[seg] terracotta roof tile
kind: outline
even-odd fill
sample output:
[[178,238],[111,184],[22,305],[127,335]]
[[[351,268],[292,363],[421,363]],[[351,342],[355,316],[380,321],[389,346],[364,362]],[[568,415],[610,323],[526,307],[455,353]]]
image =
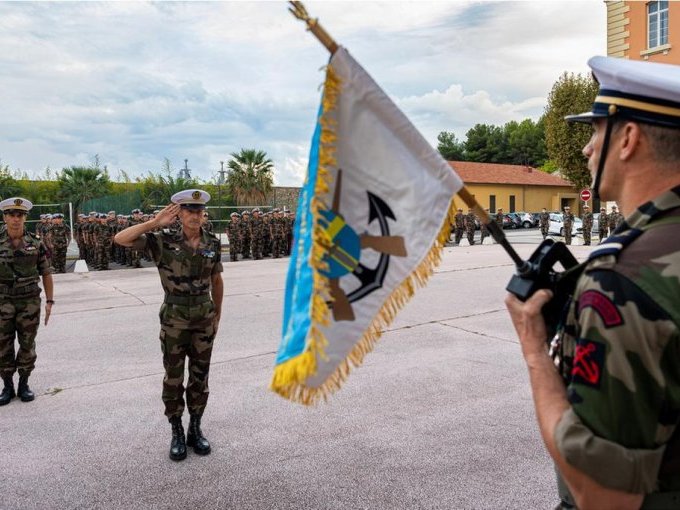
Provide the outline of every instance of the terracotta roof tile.
[[574,187],[571,183],[559,177],[541,171],[531,167],[518,165],[483,163],[452,161],[447,162],[452,167],[465,183],[484,184],[503,184],[549,186],[563,186]]

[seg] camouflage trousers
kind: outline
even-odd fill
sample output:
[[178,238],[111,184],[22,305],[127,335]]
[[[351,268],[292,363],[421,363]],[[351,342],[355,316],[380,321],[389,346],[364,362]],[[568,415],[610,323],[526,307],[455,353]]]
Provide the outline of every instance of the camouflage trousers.
[[79,255],[79,259],[85,260],[87,256],[86,254],[87,250],[85,243],[82,241],[78,241],[77,246],[78,244]]
[[543,238],[544,240],[548,235],[549,227],[546,223],[546,225],[541,225],[540,227],[540,231]]
[[236,239],[232,241],[230,238],[230,244],[229,248],[230,258],[233,261],[237,261],[238,257],[238,255],[242,250],[240,240]]
[[599,241],[600,243],[606,239],[608,235],[608,231],[607,227],[604,227],[600,226],[598,236],[599,234]]
[[67,246],[60,246],[58,247],[54,247],[53,252],[53,267],[56,273],[66,273],[66,264]]
[[485,228],[481,228],[480,233],[480,244],[483,244],[485,238],[490,236],[490,235],[489,231]]
[[466,236],[470,245],[474,245],[475,244],[474,237],[475,233],[475,229],[473,228],[471,229],[466,229]]
[[241,245],[241,251],[243,258],[251,258],[251,240],[250,236],[249,236],[242,238],[241,242],[240,247]]
[[184,392],[185,361],[188,356],[188,380],[186,388],[186,403],[190,414],[202,415],[207,403],[209,392],[208,381],[211,355],[216,332],[212,319],[214,315],[214,310],[206,315],[207,320],[201,321],[200,326],[187,328],[180,324],[181,327],[174,327],[166,323],[174,321],[163,321],[163,307],[161,314],[162,319],[160,337],[165,373],[163,381],[162,400],[165,407],[165,415],[169,418],[182,415],[185,407]]
[[110,248],[111,240],[105,240],[97,244],[96,260],[95,263],[97,269],[108,269],[109,264]]
[[275,235],[272,239],[272,258],[278,258],[284,255],[286,247],[285,246],[286,240],[284,236],[279,235]]
[[572,228],[570,225],[569,228],[565,228],[564,231],[565,244],[567,245],[571,245],[572,237]]
[[587,228],[583,227],[583,233],[584,245],[590,245],[591,243],[591,228]]
[[461,240],[463,235],[464,229],[460,227],[455,227],[454,230],[454,242],[457,246],[459,244]]
[[[20,376],[30,375],[34,368],[36,359],[35,339],[37,334],[40,318],[40,309],[41,301],[40,296],[19,298],[14,296],[10,297],[0,297],[0,377],[11,376],[17,369]],[[18,340],[19,348],[15,356],[15,336]]]
[[251,240],[251,247],[252,255],[255,260],[258,260],[262,258],[263,254],[264,242],[264,238],[260,235],[256,235]]

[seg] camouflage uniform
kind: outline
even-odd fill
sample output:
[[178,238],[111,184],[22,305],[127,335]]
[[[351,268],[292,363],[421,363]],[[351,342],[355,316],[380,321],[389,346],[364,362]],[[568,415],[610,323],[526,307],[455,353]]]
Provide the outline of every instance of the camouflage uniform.
[[584,241],[584,245],[591,245],[591,237],[593,225],[593,214],[587,208],[583,213],[581,217],[582,223],[582,233]]
[[[44,243],[36,236],[28,232],[24,232],[23,245],[17,249],[12,248],[7,230],[0,230],[0,378],[11,377],[16,370],[21,377],[28,377],[34,369],[36,358],[35,341],[40,320],[41,290],[38,285],[39,277],[51,273],[50,261]],[[19,348],[15,356],[15,335],[19,344]]]
[[262,259],[262,254],[264,247],[264,231],[265,227],[264,222],[261,216],[259,216],[259,209],[257,213],[254,209],[250,222],[250,227],[251,249],[253,257],[256,261]]
[[471,209],[464,218],[465,229],[467,236],[468,241],[471,246],[475,244],[474,238],[476,227],[476,216]]
[[109,255],[113,238],[113,234],[110,228],[105,215],[101,215],[99,223],[96,226],[94,230],[96,246],[96,269],[101,270],[109,270]]
[[74,229],[75,233],[75,238],[78,246],[79,254],[79,259],[85,260],[86,256],[86,245],[85,243],[83,229],[86,224],[86,218],[83,216],[81,216],[78,221]]
[[[678,468],[680,457],[680,366],[678,359],[680,343],[680,185],[640,207],[623,226],[622,230],[592,251],[588,261],[584,263],[564,325],[553,345],[556,364],[565,383],[571,407],[563,415],[555,431],[555,440],[560,453],[573,466],[606,487],[633,493],[674,492],[680,498],[680,479]],[[677,508],[677,504],[662,501],[642,508]],[[561,497],[569,504],[571,498],[562,482]]]
[[284,219],[278,216],[279,212],[275,210],[275,214],[270,223],[270,233],[272,241],[272,258],[278,258],[285,254],[285,228]]
[[[128,257],[127,264],[137,268],[141,267],[141,256],[142,254],[140,250],[132,248],[128,249]],[[133,210],[133,215],[129,221],[129,225],[132,226],[143,222],[142,218],[140,217],[138,212],[136,216]]]
[[609,219],[604,208],[601,210],[598,222],[598,230],[599,242],[601,243],[607,238],[608,234],[608,223]]
[[54,271],[58,273],[66,273],[66,260],[67,250],[71,234],[70,229],[67,224],[62,223],[53,225],[49,233],[50,243],[53,249],[52,258]]
[[549,231],[550,216],[548,212],[541,212],[539,215],[539,225],[542,236],[544,240],[548,235]]
[[464,216],[460,208],[454,218],[454,241],[455,245],[459,245],[461,239],[463,235],[464,229]]
[[240,244],[242,256],[244,258],[251,258],[251,245],[250,222],[250,217],[249,213],[245,212],[244,213],[239,224],[240,226]]
[[271,228],[272,212],[268,212],[264,214],[263,219],[264,226],[263,231],[263,251],[262,253],[264,257],[271,256],[272,247]]
[[182,416],[185,404],[184,397],[184,387],[185,357],[189,357],[189,376],[186,391],[186,401],[190,414],[199,416],[203,414],[209,395],[208,378],[211,354],[215,335],[215,307],[210,294],[212,276],[222,270],[219,238],[202,229],[200,245],[194,253],[185,243],[182,229],[175,231],[166,229],[159,232],[146,233],[135,241],[133,248],[143,249],[151,256],[158,269],[165,297],[159,313],[161,325],[160,338],[165,372],[162,397],[165,407],[165,415],[169,418]]
[[611,212],[608,216],[608,222],[609,232],[613,234],[617,227],[619,223],[619,214],[617,210],[613,207]]
[[231,261],[238,261],[238,255],[241,251],[240,240],[241,242],[240,227],[240,218],[237,213],[232,213],[231,220],[227,226],[226,232],[229,240],[229,252]]
[[[482,222],[480,225],[480,244],[484,244],[484,239],[490,235],[490,233],[486,224]],[[489,209],[485,209],[485,211],[489,216]]]
[[572,232],[574,220],[574,217],[573,213],[565,211],[563,214],[563,226],[565,242],[566,245],[571,245],[572,239]]

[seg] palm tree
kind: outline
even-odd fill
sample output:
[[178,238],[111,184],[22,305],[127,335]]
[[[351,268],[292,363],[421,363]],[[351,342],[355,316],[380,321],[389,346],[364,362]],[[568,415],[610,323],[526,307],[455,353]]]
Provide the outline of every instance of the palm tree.
[[226,183],[229,190],[238,205],[262,205],[273,188],[273,174],[274,166],[272,161],[267,157],[266,152],[253,149],[241,149],[240,153],[231,153],[232,158],[228,163],[228,171]]
[[72,166],[69,168],[64,168],[58,179],[59,187],[59,198],[74,205],[74,213],[79,212],[83,203],[95,198],[106,195],[110,191],[111,184],[108,176],[98,168]]

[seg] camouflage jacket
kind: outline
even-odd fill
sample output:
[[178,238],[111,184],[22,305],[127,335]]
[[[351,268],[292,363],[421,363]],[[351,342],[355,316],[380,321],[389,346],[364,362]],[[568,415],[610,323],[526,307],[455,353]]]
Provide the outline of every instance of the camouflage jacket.
[[464,227],[464,220],[465,216],[461,213],[459,211],[454,217],[454,227],[458,229],[463,229]]
[[219,238],[201,228],[201,239],[195,251],[185,244],[182,228],[178,230],[165,229],[159,232],[150,232],[143,235],[133,243],[132,249],[146,251],[156,264],[163,289],[166,295],[166,300],[161,307],[160,318],[163,325],[181,329],[186,329],[207,327],[214,317],[215,309],[212,300],[197,300],[194,304],[168,302],[168,296],[182,298],[210,295],[213,275],[223,271]]
[[573,212],[568,214],[563,214],[563,225],[565,229],[570,228],[573,226],[574,218]]
[[581,217],[582,222],[584,231],[588,228],[592,229],[593,223],[593,213],[591,212],[584,212]]
[[65,223],[60,225],[54,225],[51,229],[49,235],[49,241],[51,245],[55,247],[62,248],[68,246],[70,239],[70,229]]
[[228,238],[230,244],[234,244],[239,241],[240,227],[240,223],[232,220],[227,226],[226,231]]
[[600,213],[599,220],[598,218],[598,223],[600,230],[602,230],[606,232],[608,230],[609,222],[609,217],[607,213]]
[[609,230],[614,231],[619,223],[619,214],[617,211],[616,213],[612,212],[608,214]]
[[619,231],[592,252],[577,283],[563,326],[557,336],[555,361],[566,385],[570,407],[563,415],[555,431],[555,439],[560,452],[569,463],[605,486],[633,493],[680,491],[680,323],[680,185],[642,206],[626,220]]
[[[0,297],[9,294],[11,288],[15,290],[22,287],[32,286],[38,282],[40,276],[50,274],[52,270],[45,245],[36,235],[25,230],[21,246],[17,249],[13,248],[7,229],[1,229],[0,234]],[[41,292],[38,287],[36,296]]]
[[545,227],[549,226],[550,221],[550,217],[549,213],[545,212],[547,213],[540,213],[539,216],[539,222],[540,226],[544,226]]
[[468,214],[464,216],[466,230],[472,231],[476,229],[476,215],[473,213],[468,213]]
[[250,219],[250,234],[252,238],[259,238],[263,236],[265,227],[266,227],[262,218],[254,218],[254,217]]

